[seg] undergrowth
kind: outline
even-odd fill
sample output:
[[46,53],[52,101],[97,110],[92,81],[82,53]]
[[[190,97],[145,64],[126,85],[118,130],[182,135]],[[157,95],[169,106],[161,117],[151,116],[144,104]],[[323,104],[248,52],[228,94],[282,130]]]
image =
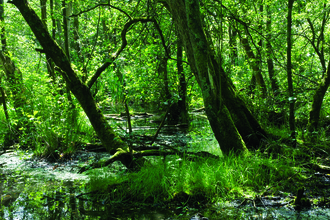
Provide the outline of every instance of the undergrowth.
[[[90,178],[88,186],[89,191],[98,191],[104,197],[109,197],[109,202],[133,202],[156,203],[171,202],[179,199],[183,204],[192,200],[201,198],[205,199],[200,203],[212,203],[242,197],[252,197],[266,193],[273,194],[279,191],[295,191],[295,181],[304,177],[300,172],[300,168],[296,167],[294,150],[284,144],[281,144],[274,140],[267,139],[268,147],[279,148],[279,152],[269,152],[261,151],[251,152],[247,155],[243,156],[223,156],[220,149],[208,124],[202,123],[195,127],[200,129],[195,129],[189,133],[190,140],[185,150],[194,152],[205,151],[219,156],[219,159],[207,158],[201,158],[191,162],[188,157],[181,158],[177,155],[162,157],[150,157],[140,171],[135,173],[129,173],[124,171],[118,172],[111,167],[106,167],[88,171]],[[278,130],[280,135],[287,136],[279,130]],[[286,153],[285,157],[280,153]]]
[[279,189],[285,186],[291,186],[286,181],[292,181],[298,176],[299,170],[291,167],[291,163],[275,158],[267,158],[257,153],[249,156],[241,157],[222,157],[218,160],[214,159],[203,159],[196,161],[190,161],[174,156],[168,156],[165,160],[158,158],[151,160],[137,173],[131,173],[111,174],[110,169],[106,168],[90,171],[90,181],[88,185],[90,190],[98,190],[106,193],[112,197],[111,201],[119,201],[123,202],[128,200],[133,201],[149,202],[156,203],[168,201],[172,201],[178,195],[183,193],[188,196],[183,198],[188,200],[197,195],[202,195],[206,198],[208,202],[215,202],[223,200],[228,200],[242,196],[254,196],[258,193],[262,193],[266,189],[273,187]]

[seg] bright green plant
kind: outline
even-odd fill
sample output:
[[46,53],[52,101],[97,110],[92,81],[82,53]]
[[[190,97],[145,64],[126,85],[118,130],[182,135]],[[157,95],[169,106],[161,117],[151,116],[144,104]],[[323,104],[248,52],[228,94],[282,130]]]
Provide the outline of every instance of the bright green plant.
[[172,199],[178,194],[182,192],[187,194],[192,197],[200,194],[205,196],[211,201],[217,201],[226,198],[234,198],[238,196],[254,196],[258,191],[266,189],[268,187],[277,187],[278,181],[285,181],[294,175],[297,172],[292,168],[286,162],[278,159],[267,158],[257,155],[238,158],[233,156],[226,157],[222,157],[218,160],[212,159],[203,159],[196,161],[190,161],[185,158],[180,158],[176,156],[167,156],[166,160],[159,159],[155,159],[143,167],[138,173],[122,174],[119,175],[111,174],[109,168],[103,168],[98,171],[92,171],[90,175],[90,190],[111,188],[115,182],[118,187],[109,192],[112,194],[120,193],[122,199],[129,197],[135,200],[143,201],[152,198],[153,203]]

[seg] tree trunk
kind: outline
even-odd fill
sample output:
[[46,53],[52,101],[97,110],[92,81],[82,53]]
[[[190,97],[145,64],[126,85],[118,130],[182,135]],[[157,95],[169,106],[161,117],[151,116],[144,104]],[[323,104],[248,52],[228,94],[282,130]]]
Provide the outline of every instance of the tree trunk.
[[10,90],[13,96],[13,99],[14,103],[13,103],[16,113],[19,118],[24,117],[23,110],[27,105],[27,97],[24,93],[23,79],[21,71],[15,65],[9,56],[5,55],[1,50],[0,55],[0,62],[3,67],[8,81],[10,85]]
[[2,50],[0,53],[0,62],[3,67],[6,76],[10,86],[10,90],[13,96],[13,99],[14,103],[13,103],[16,113],[19,118],[24,117],[23,112],[23,108],[26,107],[26,97],[24,93],[23,79],[21,71],[16,67],[14,63],[7,54],[7,45],[4,26],[3,27],[4,19],[4,4],[3,0],[0,0],[0,20],[2,24],[1,27],[1,35]]
[[267,31],[266,36],[266,46],[267,62],[268,72],[269,78],[271,82],[271,86],[274,97],[277,97],[279,93],[279,85],[274,73],[275,73],[274,69],[274,65],[273,60],[271,55],[272,51],[271,40],[272,42],[271,31],[271,18],[270,7],[271,6],[267,5],[266,14],[267,12],[266,31]]
[[6,47],[7,47],[6,39],[5,35],[4,20],[4,1],[2,0],[0,0],[0,15],[1,27],[1,31],[0,29],[1,33],[0,33],[2,48],[2,52],[5,53],[7,49]]
[[230,25],[228,27],[229,36],[229,40],[230,56],[231,64],[235,66],[236,65],[238,65],[238,59],[237,42],[237,37],[238,31]]
[[65,0],[62,0],[62,16],[63,20],[64,40],[64,48],[63,48],[70,63],[70,57],[69,40],[69,22],[68,18],[70,14],[68,9],[68,5],[67,5]]
[[310,133],[316,130],[318,125],[321,107],[322,107],[323,99],[328,88],[330,84],[330,62],[329,60],[328,68],[326,73],[323,79],[320,84],[316,90],[314,95],[313,98],[312,108],[309,114],[308,132],[310,132]]
[[242,45],[250,61],[250,65],[253,71],[254,76],[258,85],[260,89],[261,95],[262,98],[266,98],[267,92],[267,88],[265,82],[261,73],[260,63],[261,63],[260,57],[256,56],[255,55],[253,52],[251,47],[250,46],[247,38],[243,38],[241,39]]
[[123,98],[123,102],[127,118],[127,125],[130,135],[132,132],[132,128],[131,119],[129,111],[128,102],[127,97],[126,82],[119,68],[117,68],[116,67],[115,72],[121,84],[122,88]]
[[181,124],[188,124],[189,120],[189,116],[187,106],[186,100],[187,92],[187,84],[183,70],[183,64],[182,60],[183,54],[183,49],[182,51],[183,44],[182,40],[179,34],[178,33],[177,40],[177,67],[179,78],[179,84],[178,88],[179,94],[179,99],[177,105],[178,106],[179,122]]
[[168,105],[168,110],[166,119],[168,124],[176,124],[178,123],[179,117],[177,110],[177,102],[174,102],[172,95],[169,90],[168,67],[167,69],[168,62],[168,58],[166,57],[165,57],[160,60],[158,71],[159,76],[163,79],[164,91],[164,93],[167,105]]
[[[54,68],[54,66],[50,57],[46,54],[46,61],[47,69],[48,73],[52,80],[55,85],[56,82],[56,78]],[[46,6],[47,0],[40,0],[41,14],[41,19],[46,28],[48,29],[47,26],[47,13]]]
[[[2,52],[5,52],[6,50],[7,43],[6,42],[5,31],[3,21],[4,23],[4,1],[2,0],[0,0],[0,14],[1,28],[0,32],[1,31],[0,35],[1,39],[2,48]],[[6,100],[6,98],[4,90],[2,86],[2,82],[1,81],[2,79],[0,75],[0,87],[1,97],[1,102],[3,106],[4,111],[7,122],[9,122],[9,117],[7,109]]]
[[[73,37],[74,41],[73,43],[73,47],[76,53],[77,54],[75,58],[77,63],[78,63],[83,66],[83,58],[81,56],[82,51],[81,50],[80,40],[79,33],[79,16],[76,16],[72,19],[74,19],[73,24]],[[78,8],[75,4],[73,8],[74,12],[72,13],[76,13],[78,12]],[[86,74],[84,73],[83,73],[84,75]],[[85,82],[84,79],[83,82]],[[87,78],[86,76],[85,78]]]
[[292,45],[291,40],[292,32],[291,34],[292,29],[291,24],[292,26],[292,11],[294,0],[288,0],[288,7],[287,28],[287,71],[288,89],[290,114],[289,117],[289,123],[291,135],[290,134],[293,146],[297,145],[296,144],[295,125],[294,108],[295,100],[293,88],[292,77],[292,72],[291,53]]
[[6,99],[6,95],[2,86],[1,77],[0,78],[0,87],[1,99],[0,103],[2,104],[5,115],[7,122],[9,122],[9,117],[7,109]]
[[307,19],[311,29],[313,36],[311,43],[314,49],[318,56],[323,70],[322,73],[323,78],[321,82],[316,90],[314,95],[313,97],[312,108],[309,114],[309,119],[307,131],[310,133],[316,130],[317,130],[323,99],[328,88],[330,84],[330,60],[328,65],[328,69],[326,71],[326,66],[324,54],[324,44],[325,46],[324,30],[326,25],[327,19],[328,21],[326,14],[326,5],[324,2],[324,14],[322,20],[322,24],[319,37],[317,39],[317,45],[315,45],[316,35],[315,30],[313,26],[313,24],[309,18]]
[[215,71],[215,69],[211,59],[209,46],[203,31],[198,1],[194,0],[190,1],[176,0],[168,0],[167,2],[181,36],[184,42],[187,55],[193,73],[194,73],[202,92],[206,113],[215,136],[223,153],[227,155],[232,151],[236,153],[242,153],[248,151],[241,136],[237,130],[227,108],[222,99],[220,84],[221,83],[219,75]]
[[168,58],[166,57],[162,58],[161,58],[159,66],[158,71],[159,76],[163,79],[164,84],[164,88],[165,98],[168,100],[166,101],[170,101],[170,100],[172,96],[169,90],[169,83],[167,66],[168,64]]
[[[78,76],[73,70],[67,57],[63,50],[54,41],[42,23],[40,19],[29,5],[26,0],[14,0],[12,2],[19,10],[35,35],[46,53],[51,57],[54,62],[59,68],[60,73],[65,80],[68,86],[79,102],[89,119],[96,133],[101,140],[105,148],[112,154],[124,152],[129,152],[127,144],[121,140],[121,138],[114,132],[97,106],[87,85],[80,80]],[[130,167],[132,163],[132,157],[127,154],[123,154],[121,161],[126,167]]]
[[202,91],[206,113],[210,123],[211,127],[223,153],[227,155],[230,151],[239,152],[246,152],[246,143],[250,148],[258,147],[260,141],[266,134],[249,110],[247,109],[245,104],[236,93],[233,84],[226,74],[221,66],[217,63],[212,54],[215,54],[211,50],[205,36],[201,23],[198,1],[194,0],[167,0],[165,6],[169,9],[178,28],[181,36],[184,42],[185,49],[191,69]]

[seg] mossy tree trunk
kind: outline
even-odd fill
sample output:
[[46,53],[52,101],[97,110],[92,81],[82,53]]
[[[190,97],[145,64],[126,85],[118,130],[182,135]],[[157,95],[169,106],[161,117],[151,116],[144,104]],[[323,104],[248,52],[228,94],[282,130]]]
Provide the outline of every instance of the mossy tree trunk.
[[330,60],[326,70],[326,61],[324,52],[325,38],[324,34],[327,21],[328,21],[327,16],[326,4],[324,2],[323,18],[322,16],[321,27],[319,32],[319,36],[317,36],[317,31],[314,26],[310,18],[307,19],[308,23],[309,23],[313,38],[310,41],[311,44],[319,58],[322,69],[322,74],[323,78],[321,82],[317,88],[313,97],[312,108],[309,113],[308,132],[310,133],[317,130],[322,105],[325,94],[330,84]]
[[[178,92],[178,98],[173,95],[172,94],[169,89],[169,82],[170,82],[168,74],[168,57],[171,53],[168,46],[166,46],[164,42],[165,53],[165,57],[161,59],[158,70],[159,74],[163,79],[164,85],[164,91],[165,97],[169,105],[168,107],[167,122],[169,124],[185,124],[187,125],[189,118],[186,101],[187,86],[185,76],[183,70],[183,64],[182,60],[183,54],[183,43],[181,37],[177,31],[177,66],[179,82],[177,90]],[[162,39],[165,40],[165,39],[160,30],[158,29]]]
[[247,152],[246,145],[252,148],[258,146],[261,139],[266,134],[259,124],[248,109],[245,104],[236,93],[235,89],[233,84],[224,71],[213,56],[214,52],[210,49],[210,45],[206,38],[202,27],[199,4],[197,0],[167,0],[165,5],[171,13],[180,33],[184,43],[185,50],[191,69],[195,76],[202,91],[206,113],[215,136],[224,154],[227,154],[232,151],[237,152]]
[[325,75],[320,84],[317,88],[313,97],[312,108],[309,114],[308,132],[312,132],[316,130],[317,130],[318,123],[319,121],[320,113],[323,101],[323,99],[328,88],[330,84],[330,62],[329,60],[328,68]]
[[22,74],[20,70],[14,63],[8,55],[1,51],[0,54],[0,62],[4,70],[5,74],[10,86],[10,90],[12,94],[13,98],[13,103],[15,110],[16,113],[18,117],[22,117],[24,116],[23,109],[26,108],[27,104],[27,100],[26,96],[24,92],[23,79]]
[[132,157],[128,154],[123,154],[128,151],[129,153],[127,144],[121,140],[121,139],[110,126],[101,112],[101,110],[97,107],[90,90],[86,84],[81,81],[76,73],[72,69],[68,58],[61,48],[53,39],[50,35],[40,19],[32,8],[31,8],[26,0],[15,0],[10,2],[16,6],[28,24],[43,48],[46,54],[48,54],[59,68],[59,71],[66,82],[68,87],[77,99],[88,117],[96,133],[101,140],[105,148],[112,154],[122,153],[121,161],[126,167],[130,167],[132,163]]
[[202,92],[206,113],[216,138],[220,145],[220,147],[224,154],[227,154],[232,151],[239,153],[246,152],[247,149],[241,136],[237,130],[226,106],[222,99],[221,92],[221,83],[215,71],[210,55],[209,46],[202,27],[198,1],[193,0],[189,1],[179,0],[167,0],[168,7],[175,21],[180,34],[184,42],[186,52],[193,73],[194,73]]

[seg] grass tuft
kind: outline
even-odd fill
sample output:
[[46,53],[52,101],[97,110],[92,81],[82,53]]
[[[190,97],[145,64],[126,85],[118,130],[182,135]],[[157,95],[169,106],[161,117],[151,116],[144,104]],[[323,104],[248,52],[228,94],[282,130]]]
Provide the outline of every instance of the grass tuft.
[[293,180],[291,179],[298,172],[284,161],[277,159],[263,157],[258,154],[242,157],[228,156],[230,157],[222,157],[218,160],[212,159],[193,161],[189,161],[184,158],[182,159],[177,156],[167,156],[165,161],[156,158],[136,173],[123,173],[115,175],[110,173],[110,169],[106,168],[99,170],[91,171],[89,184],[90,190],[97,190],[106,191],[111,194],[118,200],[123,201],[127,200],[136,201],[157,203],[177,199],[178,195],[183,193],[192,198],[198,195],[203,195],[210,202],[216,202],[225,199],[231,199],[242,196],[255,196],[256,193],[261,192],[268,187],[278,187],[285,184],[277,184],[281,181]]

